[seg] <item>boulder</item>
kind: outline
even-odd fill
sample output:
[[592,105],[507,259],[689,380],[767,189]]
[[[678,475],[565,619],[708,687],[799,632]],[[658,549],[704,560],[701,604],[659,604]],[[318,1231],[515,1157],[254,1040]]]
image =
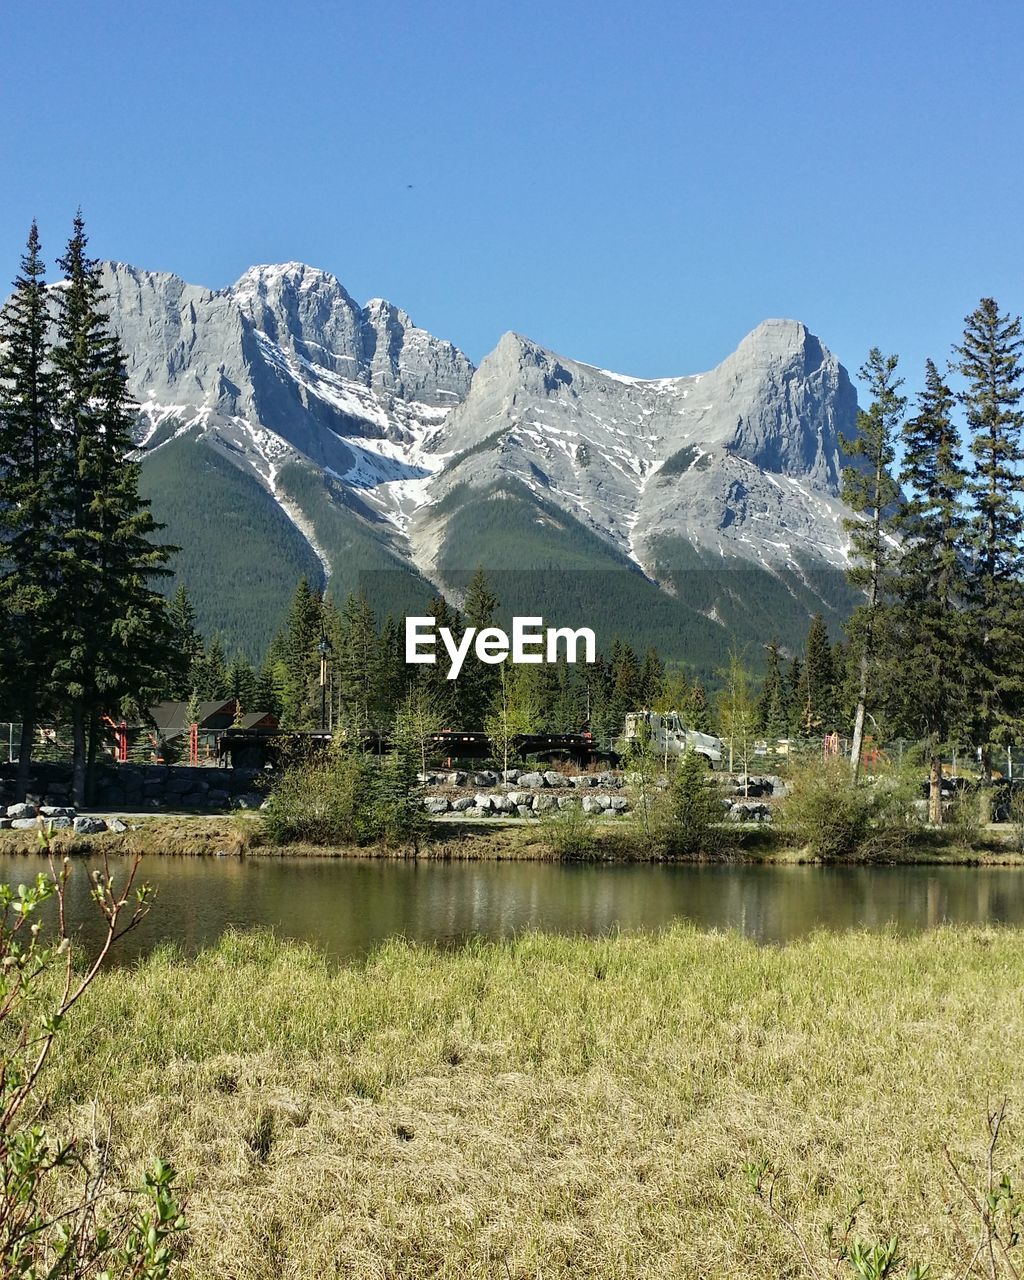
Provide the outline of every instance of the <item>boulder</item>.
[[482,813],[488,813],[493,812],[493,797],[488,794],[478,793],[474,799],[474,805],[477,810]]
[[509,799],[516,807],[524,804],[529,805],[531,801],[531,797],[529,793],[520,791],[511,791],[507,793]]
[[617,787],[621,786],[621,780],[613,771],[603,771],[597,775],[597,785],[608,787]]
[[770,820],[770,810],[768,806],[758,801],[748,800],[743,800],[732,803],[726,816],[729,821],[736,822],[757,822]]
[[520,774],[518,782],[521,787],[534,789],[545,787],[545,778],[543,774],[539,772],[528,772]]
[[124,822],[117,818],[107,819],[107,829],[113,833],[120,834],[128,830],[128,826]]
[[502,781],[509,784],[513,784],[517,782],[520,776],[522,771],[515,769],[511,769],[502,771],[501,776]]
[[5,817],[0,818],[0,830],[4,830],[11,829],[13,824],[12,820]]
[[80,815],[74,819],[73,826],[75,835],[90,835],[102,833],[106,830],[106,824],[102,819],[84,815]]
[[583,798],[582,803],[582,808],[585,813],[602,813],[606,807],[607,797],[596,795],[593,796],[589,795]]
[[560,796],[554,798],[557,804],[558,810],[568,809],[573,807],[578,803],[573,796]]
[[472,779],[472,784],[476,787],[492,787],[497,785],[498,779],[497,773],[489,770],[484,770],[473,774]]
[[572,775],[567,780],[572,787],[588,788],[596,784],[596,778],[592,775]]
[[629,809],[629,803],[626,797],[616,796],[610,797],[609,806],[611,811],[616,812],[623,812]]
[[29,803],[22,803],[9,806],[7,810],[7,817],[17,821],[29,819],[34,819],[37,815],[37,808],[35,804]]
[[565,785],[565,775],[559,773],[553,770],[546,770],[543,775],[545,781],[548,786],[553,788],[557,788]]
[[38,828],[38,823],[36,819],[32,818],[17,818],[8,820],[11,829],[18,830],[28,830]]
[[39,812],[42,817],[47,818],[58,818],[62,817],[73,818],[75,815],[75,809],[68,807],[49,805],[50,804],[41,806]]
[[465,785],[467,780],[467,772],[459,770],[454,770],[444,775],[444,780],[447,785],[460,787]]
[[446,797],[440,796],[428,796],[423,798],[423,807],[428,813],[436,815],[446,813],[449,808],[449,803]]
[[[534,812],[539,813],[547,812],[558,807],[558,798],[556,797],[544,794],[540,794],[533,797],[532,806]],[[572,797],[563,797],[571,803]]]
[[474,807],[475,803],[475,798],[471,796],[461,796],[452,801],[450,805],[451,812],[464,812]]
[[73,819],[67,816],[61,815],[43,820],[45,825],[50,832],[54,832],[71,828]]
[[495,812],[508,814],[515,813],[517,807],[508,795],[499,794],[492,797],[492,807]]
[[525,805],[521,804],[521,805],[516,806],[516,811],[519,817],[523,818],[532,817],[532,811],[529,805]]

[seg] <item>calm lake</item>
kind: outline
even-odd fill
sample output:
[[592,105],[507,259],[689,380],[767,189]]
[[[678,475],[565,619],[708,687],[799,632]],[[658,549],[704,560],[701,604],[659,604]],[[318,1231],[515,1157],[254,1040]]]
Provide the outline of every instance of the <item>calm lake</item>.
[[[923,867],[845,868],[748,866],[600,866],[535,863],[421,863],[333,860],[151,859],[144,863],[144,876],[158,891],[150,917],[122,943],[122,961],[169,940],[190,952],[213,942],[229,927],[268,926],[281,936],[307,941],[342,959],[359,958],[387,938],[398,936],[448,947],[475,936],[501,938],[529,929],[591,934],[622,930],[657,930],[679,919],[718,930],[733,930],[765,943],[781,942],[816,929],[883,928],[916,931],[947,922],[1024,925],[1024,873],[1014,868]],[[75,862],[69,892],[69,921],[96,937],[95,912],[88,900],[87,865]],[[28,880],[47,866],[41,858],[0,857],[0,876],[12,884]],[[124,875],[125,863],[111,868]]]

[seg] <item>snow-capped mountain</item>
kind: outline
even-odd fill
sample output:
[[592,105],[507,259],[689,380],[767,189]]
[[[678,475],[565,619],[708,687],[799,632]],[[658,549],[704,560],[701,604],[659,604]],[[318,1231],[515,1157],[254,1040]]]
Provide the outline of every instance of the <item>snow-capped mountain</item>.
[[[707,374],[652,380],[631,378],[560,357],[515,334],[506,334],[476,372],[467,395],[427,446],[455,454],[430,488],[436,497],[466,482],[478,486],[511,477],[592,529],[652,578],[658,578],[659,548],[666,539],[683,538],[694,547],[774,569],[799,568],[803,558],[842,567],[847,540],[841,526],[839,433],[854,434],[857,397],[844,368],[799,322],[770,320],[759,325],[722,364]],[[417,526],[432,533],[418,541],[423,564],[440,539],[426,509]]]
[[[272,577],[280,560],[281,589],[298,566],[348,589],[359,570],[398,569],[411,584],[457,587],[459,572],[481,563],[493,571],[517,569],[565,564],[630,571],[651,591],[682,597],[680,571],[747,567],[785,584],[804,627],[810,603],[789,581],[844,564],[839,435],[855,432],[856,396],[843,366],[801,323],[766,320],[710,373],[643,381],[562,357],[510,332],[477,369],[457,347],[416,327],[404,311],[378,298],[361,306],[326,272],[293,263],[251,268],[231,287],[216,292],[119,263],[103,267],[110,309],[125,350],[131,389],[139,401],[139,443],[154,507],[183,551],[179,566],[212,625],[233,577],[239,593]],[[715,624],[723,610],[705,600],[696,611]],[[495,535],[494,503],[504,503]]]

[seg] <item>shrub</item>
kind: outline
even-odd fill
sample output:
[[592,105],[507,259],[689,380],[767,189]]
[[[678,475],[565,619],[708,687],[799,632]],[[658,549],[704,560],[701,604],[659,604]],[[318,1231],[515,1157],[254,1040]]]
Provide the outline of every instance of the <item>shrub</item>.
[[597,844],[591,819],[576,802],[570,806],[551,810],[542,816],[540,823],[541,834],[545,842],[561,860],[586,860],[596,856]]
[[813,761],[795,770],[792,777],[790,793],[781,805],[781,820],[812,857],[830,861],[854,855],[868,838],[871,828],[872,795],[869,783],[853,783],[846,760]]
[[339,749],[320,760],[298,764],[286,769],[271,793],[263,817],[263,833],[272,843],[285,844],[300,842],[322,845],[385,843],[417,838],[424,825],[414,764],[405,751],[396,751],[379,759],[357,751]]
[[721,826],[724,815],[718,786],[709,774],[707,764],[703,757],[689,750],[681,758],[671,780],[669,794],[670,818],[663,838],[667,852],[674,855],[719,852],[726,844],[726,836]]
[[854,857],[866,860],[885,860],[903,852],[921,826],[919,786],[919,772],[912,764],[905,770],[892,769],[875,778],[853,781],[847,761],[840,759],[810,762],[793,773],[790,793],[779,810],[784,824],[811,856],[825,862]]

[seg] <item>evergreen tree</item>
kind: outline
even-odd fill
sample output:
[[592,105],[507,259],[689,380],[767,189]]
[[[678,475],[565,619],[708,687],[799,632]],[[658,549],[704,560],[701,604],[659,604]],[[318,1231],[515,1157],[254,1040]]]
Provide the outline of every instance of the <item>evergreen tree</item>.
[[823,618],[820,613],[813,617],[808,633],[799,692],[800,709],[799,714],[801,731],[805,737],[833,731],[835,718],[835,675],[833,666],[831,645]]
[[757,726],[768,742],[770,750],[774,751],[778,740],[786,736],[787,726],[786,692],[781,666],[781,657],[778,643],[773,639],[767,646],[767,668],[757,703]]
[[800,732],[800,719],[802,707],[801,700],[801,691],[803,683],[803,665],[798,655],[794,655],[790,662],[786,675],[785,684],[786,711],[788,731],[790,736],[798,736]]
[[900,478],[909,498],[900,515],[901,551],[891,587],[893,603],[888,609],[885,651],[887,708],[898,727],[913,737],[926,739],[929,762],[929,820],[937,825],[942,822],[941,755],[943,746],[966,728],[968,709],[963,673],[971,669],[969,650],[973,629],[971,615],[962,608],[970,592],[962,549],[967,520],[964,506],[967,480],[962,463],[958,433],[953,418],[955,397],[930,360],[926,362],[925,390],[919,394],[916,415],[904,424],[902,433],[904,458]]
[[553,687],[548,718],[544,728],[553,732],[579,732],[587,719],[585,681],[575,666],[570,666],[565,660],[564,655],[560,655],[558,661],[553,668],[548,668],[552,673]]
[[253,710],[267,713],[280,718],[282,701],[281,697],[284,681],[283,663],[275,657],[273,645],[259,671],[253,697]]
[[[497,695],[500,678],[496,664],[483,663],[472,653],[467,657],[458,681],[460,687],[459,698],[464,720],[461,728],[480,729]],[[477,568],[467,591],[463,611],[464,625],[475,627],[478,632],[495,624],[499,602],[491,587],[483,568]]]
[[995,299],[984,298],[966,319],[962,343],[955,348],[958,371],[969,383],[958,399],[965,408],[973,465],[968,487],[975,508],[968,532],[974,563],[973,581],[975,626],[979,639],[975,669],[977,692],[976,738],[982,752],[982,770],[986,781],[991,775],[991,745],[1006,741],[1024,704],[1024,664],[1022,651],[1024,620],[1020,588],[1024,518],[1019,501],[1022,427],[1024,419],[1020,406],[1024,385],[1021,358],[1024,347],[1020,319],[1001,314]]
[[54,479],[59,441],[53,425],[53,385],[48,362],[44,267],[37,228],[33,222],[13,295],[0,316],[0,645],[5,656],[0,697],[10,717],[22,720],[17,783],[17,798],[23,799],[27,788],[37,720],[52,710],[51,672],[55,645],[54,631],[58,589],[53,567]]
[[404,659],[404,637],[394,617],[390,614],[386,617],[380,633],[375,667],[376,699],[378,707],[378,720],[382,731],[392,724],[405,700],[409,689],[411,668],[406,665]]
[[625,718],[628,713],[640,710],[644,704],[644,693],[641,667],[631,646],[616,637],[613,641],[610,674],[610,687],[607,712],[612,726],[611,732],[617,737],[625,729]]
[[336,685],[338,693],[340,723],[354,738],[375,730],[382,730],[379,646],[374,614],[364,592],[349,593],[341,610],[340,627],[340,643],[334,655]]
[[219,633],[215,632],[202,656],[193,662],[190,672],[193,693],[199,701],[224,701],[231,696],[225,652]]
[[877,347],[872,349],[859,374],[868,386],[872,399],[869,409],[857,411],[857,436],[841,441],[848,456],[862,460],[862,465],[843,468],[842,498],[855,513],[855,517],[844,521],[844,526],[851,534],[851,567],[846,574],[851,584],[863,590],[867,601],[857,609],[854,631],[859,645],[859,682],[851,749],[851,760],[854,777],[859,773],[870,677],[874,660],[873,646],[876,614],[882,602],[890,544],[886,536],[886,514],[900,494],[891,470],[895,459],[895,443],[907,400],[898,393],[903,380],[896,376],[898,356],[884,356]]
[[156,700],[179,665],[165,599],[155,585],[171,571],[165,566],[174,549],[150,541],[159,528],[138,492],[139,464],[133,457],[133,416],[120,344],[109,329],[98,264],[87,256],[84,224],[79,214],[61,266],[67,280],[58,297],[57,336],[52,355],[61,450],[56,473],[56,545],[53,561],[61,585],[54,677],[57,690],[69,707],[73,744],[73,794],[76,805],[85,802],[88,771],[98,745],[100,715],[128,701],[141,709]]
[[703,684],[700,679],[695,679],[691,685],[685,719],[688,727],[695,731],[703,733],[711,733],[713,728],[710,704]]
[[665,667],[655,647],[651,646],[646,652],[640,675],[640,686],[642,705],[649,709],[655,705],[662,695],[665,685]]
[[196,618],[195,611],[184,583],[179,583],[169,604],[168,611],[174,646],[179,656],[181,665],[172,675],[168,684],[167,695],[170,699],[178,701],[186,700],[195,686],[195,665],[203,656],[203,642],[195,626]]
[[307,729],[319,726],[319,686],[320,662],[318,647],[325,631],[321,597],[312,589],[307,578],[303,575],[295,591],[277,647],[282,665],[281,714],[283,726],[294,729]]
[[226,683],[228,696],[234,699],[236,704],[236,718],[261,708],[257,708],[257,675],[248,657],[238,652],[233,658],[226,672]]
[[[428,693],[442,721],[442,729],[447,730],[466,727],[461,711],[461,693],[459,680],[448,680],[444,649],[437,654],[438,661],[433,664],[424,664],[418,667],[417,681]],[[462,633],[462,623],[458,611],[452,608],[442,596],[436,596],[429,602],[427,612],[434,620],[435,633],[439,636],[441,627],[448,627],[457,642]]]

